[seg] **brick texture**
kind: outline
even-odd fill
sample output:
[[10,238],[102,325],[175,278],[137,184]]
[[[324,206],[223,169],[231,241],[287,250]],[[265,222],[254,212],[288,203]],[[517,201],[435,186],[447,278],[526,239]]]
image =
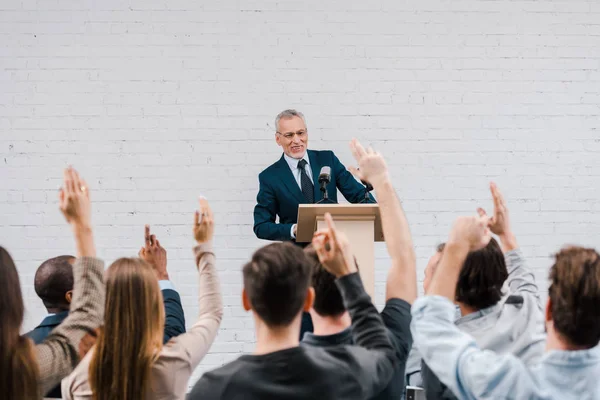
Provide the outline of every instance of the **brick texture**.
[[[566,242],[597,246],[600,217],[600,3],[596,0],[542,0],[304,1],[260,0],[238,1],[152,0],[2,0],[0,8],[0,239],[18,261],[28,311],[24,329],[32,329],[45,313],[32,288],[33,274],[42,259],[75,251],[71,235],[56,206],[62,168],[73,163],[90,182],[94,203],[94,218],[99,254],[108,261],[136,254],[143,241],[143,225],[149,223],[168,251],[170,276],[182,294],[188,324],[193,323],[197,309],[190,223],[199,193],[210,198],[218,221],[216,245],[226,313],[218,339],[195,376],[253,349],[253,319],[240,308],[241,266],[261,243],[252,233],[252,212],[258,185],[257,174],[281,155],[274,141],[273,118],[280,110],[294,106],[307,114],[311,149],[333,149],[347,166],[352,160],[347,144],[355,136],[386,155],[398,192],[406,208],[417,247],[419,278],[435,245],[443,241],[456,214],[473,212],[477,206],[492,207],[486,184],[495,179],[507,196],[518,238],[544,292],[551,254]],[[377,303],[381,304],[388,260],[384,245],[377,245]]]

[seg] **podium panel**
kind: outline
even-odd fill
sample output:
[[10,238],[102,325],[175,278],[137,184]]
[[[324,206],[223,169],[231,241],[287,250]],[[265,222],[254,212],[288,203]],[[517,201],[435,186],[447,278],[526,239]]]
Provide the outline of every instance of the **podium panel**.
[[303,204],[299,206],[298,217],[297,238],[298,242],[310,242],[315,231],[327,227],[324,218],[325,213],[331,213],[338,230],[345,233],[348,238],[351,248],[357,260],[360,275],[367,293],[373,298],[375,282],[374,270],[375,256],[374,241],[383,241],[383,236],[378,204]]
[[[347,236],[358,265],[361,278],[366,291],[373,299],[374,295],[375,280],[374,273],[375,247],[373,240],[365,240],[366,237],[374,237],[374,226],[375,216],[367,217],[363,220],[356,220],[356,217],[345,218],[337,215],[334,219],[336,227],[339,231],[344,232]],[[317,219],[317,229],[321,229],[327,227],[324,217],[320,216]]]

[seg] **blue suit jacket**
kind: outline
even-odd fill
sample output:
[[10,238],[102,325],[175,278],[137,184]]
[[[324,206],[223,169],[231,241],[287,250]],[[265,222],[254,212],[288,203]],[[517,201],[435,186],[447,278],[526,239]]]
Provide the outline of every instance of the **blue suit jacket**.
[[[257,237],[262,239],[287,241],[292,239],[290,234],[292,225],[296,223],[299,204],[307,203],[298,184],[283,155],[280,160],[270,166],[259,174],[259,192],[257,196],[257,204],[254,210],[254,231]],[[342,164],[332,151],[320,151],[308,150],[309,157],[314,185],[314,203],[322,198],[318,178],[321,168],[328,165],[331,169],[331,180],[327,187],[328,196],[330,200],[337,202],[337,188],[350,203],[357,203],[364,199],[365,189]],[[275,223],[277,215],[280,223]],[[375,200],[370,196],[373,203]]]

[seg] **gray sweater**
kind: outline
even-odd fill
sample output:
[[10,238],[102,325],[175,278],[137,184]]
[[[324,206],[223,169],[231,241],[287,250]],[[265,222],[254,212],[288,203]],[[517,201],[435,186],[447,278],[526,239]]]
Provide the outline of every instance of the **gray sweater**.
[[[544,352],[545,344],[544,315],[538,294],[538,290],[533,273],[528,269],[522,253],[519,248],[505,254],[509,276],[505,284],[506,294],[499,303],[493,306],[459,318],[455,322],[458,328],[472,335],[480,348],[491,350],[500,354],[512,354],[523,360],[528,365],[537,364]],[[424,364],[421,372],[428,399],[454,399],[454,395],[444,387]]]

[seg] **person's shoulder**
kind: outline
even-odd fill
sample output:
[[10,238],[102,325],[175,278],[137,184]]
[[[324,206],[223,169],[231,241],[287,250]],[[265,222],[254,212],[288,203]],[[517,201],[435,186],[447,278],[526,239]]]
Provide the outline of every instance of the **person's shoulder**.
[[391,298],[386,301],[384,308],[380,314],[384,317],[390,315],[390,314],[396,317],[400,316],[404,317],[406,316],[410,318],[411,314],[411,304],[404,300],[399,298]]
[[268,177],[274,174],[279,167],[282,160],[282,158],[279,158],[279,159],[264,169],[259,173],[259,178],[263,179]]
[[192,400],[199,399],[220,398],[231,382],[235,382],[240,376],[239,372],[242,371],[244,364],[238,359],[223,366],[210,371],[205,372],[195,385],[190,393],[188,398]]

